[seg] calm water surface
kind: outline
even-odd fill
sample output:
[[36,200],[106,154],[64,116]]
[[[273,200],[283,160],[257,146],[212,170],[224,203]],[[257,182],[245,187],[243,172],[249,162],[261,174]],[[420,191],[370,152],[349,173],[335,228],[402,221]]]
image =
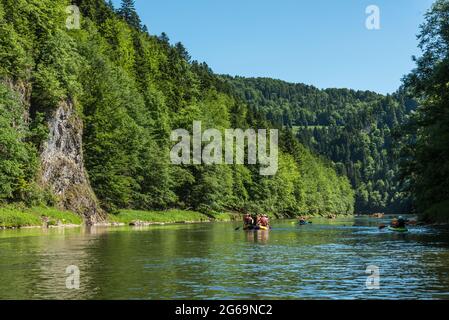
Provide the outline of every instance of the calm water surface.
[[[384,230],[379,232],[377,225],[385,220],[361,218],[332,221],[314,220],[314,224],[300,227],[292,221],[276,221],[271,232],[247,232],[233,230],[241,224],[228,223],[164,226],[141,228],[112,228],[33,230],[20,230],[0,231],[0,299],[375,299],[379,298],[394,299],[449,299],[449,229],[433,227],[413,227],[406,235]],[[79,290],[66,290],[66,268],[70,265],[77,265],[81,272]],[[366,269],[370,264],[380,267],[380,290],[366,289]]]

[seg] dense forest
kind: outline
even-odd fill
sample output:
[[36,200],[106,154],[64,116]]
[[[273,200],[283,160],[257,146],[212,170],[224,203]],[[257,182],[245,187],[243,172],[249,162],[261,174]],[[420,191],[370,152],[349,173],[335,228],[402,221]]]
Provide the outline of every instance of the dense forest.
[[411,196],[418,212],[422,215],[422,220],[449,222],[449,0],[437,0],[426,15],[418,37],[419,46],[423,53],[420,57],[416,58],[416,69],[403,80],[409,95],[415,98],[419,103],[419,108],[407,120],[403,127],[401,138],[401,177],[404,183],[404,188]]
[[401,90],[394,95],[384,96],[370,91],[355,91],[347,89],[328,89],[322,90],[302,84],[293,84],[266,78],[251,79],[238,77],[224,77],[254,112],[262,112],[269,121],[279,126],[284,126],[294,132],[299,141],[315,152],[333,161],[339,173],[348,176],[356,193],[356,211],[362,213],[384,212],[397,213],[410,211],[410,202],[406,193],[402,190],[399,179],[398,147],[395,143],[395,137],[406,118],[416,107],[416,103]]
[[[87,210],[114,212],[124,208],[147,210],[175,208],[193,209],[205,212],[233,211],[237,212],[254,211],[286,216],[301,214],[348,214],[354,211],[354,192],[347,177],[331,162],[314,154],[287,129],[249,104],[226,80],[214,74],[206,64],[193,61],[181,43],[171,44],[167,35],[153,36],[142,24],[135,10],[133,1],[122,1],[121,8],[113,8],[112,3],[101,0],[74,0],[81,12],[81,28],[67,28],[67,17],[76,11],[66,11],[69,0],[0,0],[0,204],[14,203],[60,205],[88,216]],[[202,122],[206,128],[280,128],[279,170],[275,176],[261,176],[256,165],[172,165],[168,154],[174,142],[170,141],[170,130],[181,128],[190,129],[194,120]]]
[[[414,210],[430,220],[447,220],[449,204],[449,87],[449,0],[437,0],[426,16],[418,38],[424,54],[416,59],[417,68],[404,79],[404,85],[394,94],[385,96],[373,92],[344,89],[325,89],[264,78],[246,78],[215,75],[206,63],[195,62],[181,43],[172,44],[166,34],[152,35],[148,27],[142,24],[131,0],[122,1],[120,9],[102,0],[77,0],[73,2],[80,10],[80,28],[68,28],[66,19],[77,12],[68,0],[0,0],[0,205],[12,204],[62,206],[89,217],[88,211],[114,213],[121,209],[162,210],[171,208],[192,209],[203,212],[244,211],[266,212],[280,216],[292,216],[298,214],[332,214],[386,212],[399,213]],[[170,131],[180,128],[190,130],[193,121],[201,121],[205,127],[223,131],[228,128],[276,128],[280,130],[279,170],[275,176],[260,176],[258,165],[172,165],[169,156],[171,146]]]

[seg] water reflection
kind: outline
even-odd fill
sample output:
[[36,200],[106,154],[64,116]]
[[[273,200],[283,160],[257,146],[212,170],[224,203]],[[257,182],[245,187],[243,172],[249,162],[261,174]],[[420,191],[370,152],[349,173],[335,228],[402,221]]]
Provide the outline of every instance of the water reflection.
[[266,244],[268,243],[270,231],[263,230],[260,230],[256,231],[245,231],[246,236],[246,240],[251,243],[255,243]]
[[[95,227],[79,229],[20,230],[0,231],[0,298],[7,299],[265,299],[292,299],[315,298],[329,299],[414,298],[449,298],[449,232],[446,228],[412,227],[406,235],[378,229],[379,223],[386,223],[388,219],[355,218],[334,221],[314,219],[313,224],[300,227],[291,221],[276,221],[271,231],[235,231],[236,224],[225,223],[131,228],[123,227],[113,228]],[[66,290],[65,285],[67,265],[77,265],[81,271],[81,290]],[[378,265],[381,270],[381,289],[370,291],[365,286],[367,265]]]

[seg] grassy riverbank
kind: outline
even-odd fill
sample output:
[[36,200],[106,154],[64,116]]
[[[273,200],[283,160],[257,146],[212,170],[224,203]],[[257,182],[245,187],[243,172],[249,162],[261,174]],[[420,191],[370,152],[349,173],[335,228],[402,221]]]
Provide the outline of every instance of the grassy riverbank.
[[[81,225],[83,222],[81,217],[69,211],[64,211],[53,208],[43,207],[35,207],[29,208],[18,206],[5,206],[0,208],[0,229],[18,228],[25,227],[38,227],[43,226],[46,222],[48,226],[65,225]],[[199,212],[173,209],[165,211],[149,211],[123,210],[116,214],[108,214],[108,223],[116,223],[129,225],[132,224],[160,224],[204,222],[217,221],[231,221],[237,219],[238,215],[230,213],[222,213],[204,214]]]
[[110,214],[108,218],[109,222],[129,224],[136,223],[180,223],[197,222],[220,221],[231,221],[236,219],[236,215],[229,213],[216,213],[207,215],[199,212],[173,209],[172,210],[162,211],[149,211],[127,210],[123,210],[116,214]]
[[[127,210],[122,210],[117,214],[110,214],[108,217],[108,222],[113,223],[119,223],[128,225],[155,224],[185,223],[194,222],[211,222],[242,221],[242,215],[237,213],[232,213],[228,212],[222,213],[210,213],[206,214],[194,211],[172,209],[165,211],[149,211]],[[314,214],[307,214],[303,216],[310,218],[334,219],[338,218],[351,217],[354,215]],[[298,218],[295,216],[276,216],[275,214],[267,212],[267,214],[271,220],[284,219],[291,219]]]
[[[161,211],[122,210],[115,214],[109,214],[107,222],[111,224],[138,225],[164,224],[185,223],[218,222],[241,220],[242,216],[237,213],[210,213],[206,214],[195,211],[172,209],[171,210]],[[39,227],[45,225],[50,226],[77,225],[81,225],[83,222],[81,217],[69,211],[64,211],[53,208],[43,207],[36,207],[28,208],[21,206],[11,206],[6,206],[0,207],[0,229],[27,227]],[[271,219],[286,218],[295,218],[293,217],[279,217],[272,214],[268,214]],[[328,218],[327,216],[317,215],[309,215],[309,217],[317,217]]]
[[81,225],[83,221],[81,217],[72,212],[59,210],[55,208],[41,207],[34,207],[30,208],[15,206],[5,206],[0,208],[0,228],[15,228],[37,226],[42,226],[46,222],[48,226],[61,225]]

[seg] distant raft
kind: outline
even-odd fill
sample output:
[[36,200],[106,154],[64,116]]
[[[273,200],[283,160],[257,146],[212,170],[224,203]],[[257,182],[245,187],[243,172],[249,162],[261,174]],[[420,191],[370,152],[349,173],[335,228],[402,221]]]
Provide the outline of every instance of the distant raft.
[[243,230],[248,231],[254,231],[263,230],[267,230],[267,231],[271,229],[271,227],[263,226],[247,226],[243,228]]
[[405,227],[396,227],[390,226],[389,225],[388,230],[396,232],[408,232],[408,229]]

